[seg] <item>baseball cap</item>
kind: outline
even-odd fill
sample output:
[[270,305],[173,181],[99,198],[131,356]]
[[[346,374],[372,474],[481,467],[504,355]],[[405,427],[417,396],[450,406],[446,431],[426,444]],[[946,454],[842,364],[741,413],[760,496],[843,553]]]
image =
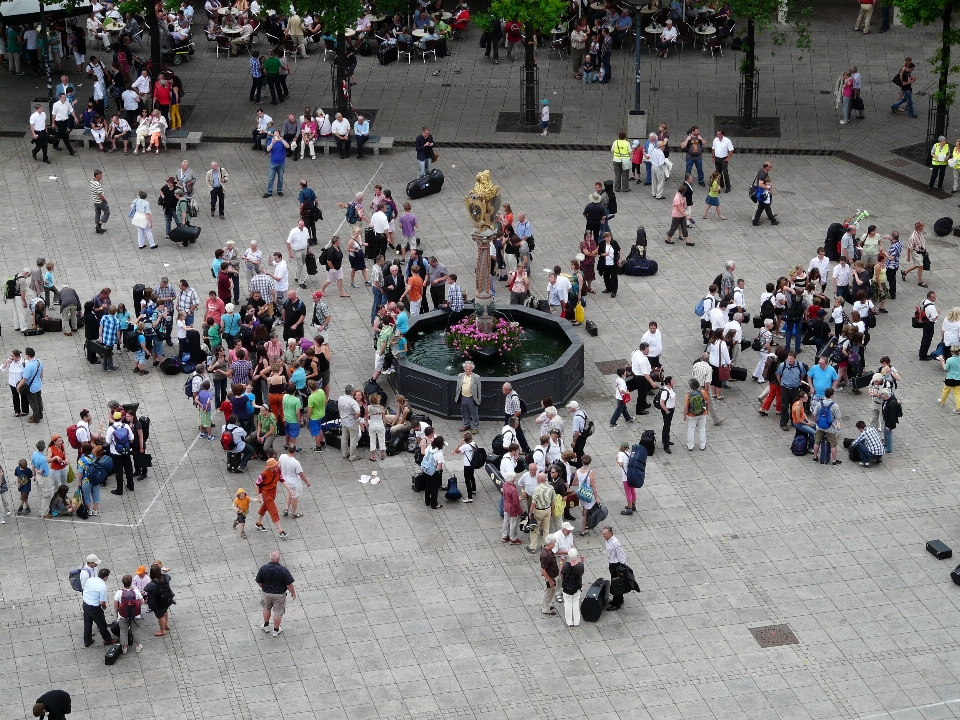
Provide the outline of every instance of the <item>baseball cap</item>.
[[148,572],[147,571],[147,567],[142,565],[137,567],[136,574],[139,574],[137,575]]
[[114,420],[121,420],[122,416],[123,415],[119,412],[115,412],[113,416]]
[[569,522],[565,522],[561,524],[561,529],[565,530],[572,531],[575,529],[573,525]]

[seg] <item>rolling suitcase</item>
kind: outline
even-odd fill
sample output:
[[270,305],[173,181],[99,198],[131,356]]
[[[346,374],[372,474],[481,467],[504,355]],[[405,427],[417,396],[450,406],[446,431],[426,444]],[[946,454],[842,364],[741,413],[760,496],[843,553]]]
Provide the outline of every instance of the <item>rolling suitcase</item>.
[[396,45],[392,44],[387,46],[381,46],[378,50],[378,60],[381,65],[387,65],[398,60],[398,50]]
[[370,258],[377,258],[377,245],[375,232],[372,226],[368,226],[364,232],[364,256]]
[[653,455],[656,447],[656,433],[652,430],[644,430],[638,443],[646,449],[648,457]]
[[171,241],[181,244],[185,246],[191,243],[197,242],[201,229],[199,226],[183,225],[170,230],[169,236]]
[[590,622],[597,622],[608,603],[609,581],[605,578],[597,578],[590,587],[581,603],[581,615],[582,619]]
[[318,274],[318,265],[316,256],[311,252],[308,251],[304,257],[304,262],[308,275],[314,276]]
[[426,475],[422,473],[418,473],[412,476],[412,490],[416,492],[424,492],[426,483]]
[[106,650],[104,659],[105,665],[113,665],[122,654],[120,643],[118,642],[108,646],[107,650]]
[[412,199],[418,199],[440,192],[444,181],[444,175],[439,169],[433,169],[430,173],[422,177],[416,179],[407,184],[406,189],[407,196]]
[[730,370],[731,374],[731,380],[736,381],[742,382],[746,381],[747,377],[747,369],[743,367],[735,366],[731,366]]
[[139,316],[142,310],[141,302],[143,301],[146,288],[146,285],[138,283],[133,286],[133,300],[132,315]]

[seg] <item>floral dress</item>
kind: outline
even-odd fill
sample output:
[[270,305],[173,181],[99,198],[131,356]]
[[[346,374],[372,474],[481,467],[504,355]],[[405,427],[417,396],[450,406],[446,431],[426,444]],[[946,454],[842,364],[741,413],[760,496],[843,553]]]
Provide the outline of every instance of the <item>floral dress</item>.
[[584,255],[584,259],[581,263],[581,271],[585,281],[591,282],[596,279],[595,270],[595,257],[588,254],[598,251],[598,246],[593,236],[583,238],[580,246],[580,250]]

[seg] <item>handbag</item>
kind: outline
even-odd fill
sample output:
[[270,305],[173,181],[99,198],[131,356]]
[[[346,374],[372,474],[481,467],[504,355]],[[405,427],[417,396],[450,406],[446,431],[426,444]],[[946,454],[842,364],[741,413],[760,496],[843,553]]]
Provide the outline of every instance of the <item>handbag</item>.
[[583,323],[585,319],[585,315],[582,303],[578,303],[574,310],[574,316],[575,322]]
[[133,219],[136,213],[135,206],[136,205],[132,204],[131,205],[130,209],[128,213],[128,218]]
[[434,149],[432,152],[432,161],[433,163],[437,163],[439,159],[439,155]]
[[621,401],[625,404],[629,404],[631,400],[631,395],[628,391],[628,393],[623,393],[621,396]]
[[76,477],[74,470],[72,465],[68,465],[67,482],[69,485],[75,481]]
[[577,485],[576,492],[577,497],[582,501],[586,503],[594,502],[594,494],[592,486],[588,482],[589,475]]
[[721,365],[718,369],[718,374],[721,382],[729,381],[731,377],[731,370],[729,365],[725,366]]

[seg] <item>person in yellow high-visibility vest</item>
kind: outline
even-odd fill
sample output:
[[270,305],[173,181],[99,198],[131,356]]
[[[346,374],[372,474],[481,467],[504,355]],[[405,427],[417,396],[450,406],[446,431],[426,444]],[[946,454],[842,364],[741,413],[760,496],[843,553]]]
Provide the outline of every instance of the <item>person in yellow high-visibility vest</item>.
[[932,160],[932,170],[930,180],[927,188],[932,190],[936,181],[939,190],[943,190],[943,185],[950,149],[945,137],[941,135],[936,143],[932,148],[930,153]]
[[957,193],[960,189],[960,140],[959,138],[952,152],[951,158],[948,161],[948,165],[952,165],[953,173],[953,184],[952,193]]
[[626,132],[620,131],[618,139],[613,142],[611,149],[613,154],[614,192],[630,192],[629,181],[632,166],[631,157],[631,147],[626,138]]

